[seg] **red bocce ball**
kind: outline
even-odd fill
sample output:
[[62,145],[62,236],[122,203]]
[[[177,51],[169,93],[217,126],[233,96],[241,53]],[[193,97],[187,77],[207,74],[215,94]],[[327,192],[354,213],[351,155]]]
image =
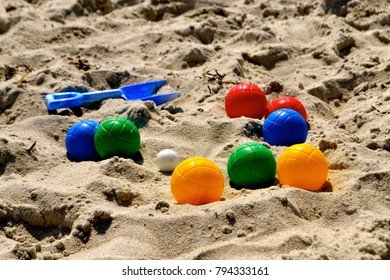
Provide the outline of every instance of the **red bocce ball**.
[[257,86],[253,84],[240,84],[233,87],[229,92],[226,97],[225,102],[225,107],[227,114],[230,118],[237,118],[242,116],[252,118],[261,119],[267,111],[267,102],[266,97],[263,91]]
[[302,103],[297,99],[293,97],[287,96],[280,96],[269,103],[267,107],[267,111],[265,114],[265,118],[267,118],[269,114],[277,110],[286,108],[291,109],[297,112],[307,121],[307,115],[306,110]]

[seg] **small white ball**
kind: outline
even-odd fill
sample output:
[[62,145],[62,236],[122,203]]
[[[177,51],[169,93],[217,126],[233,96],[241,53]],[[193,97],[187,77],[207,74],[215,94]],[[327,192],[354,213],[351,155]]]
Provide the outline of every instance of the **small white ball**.
[[179,158],[176,152],[170,149],[165,149],[161,151],[157,155],[156,159],[156,163],[160,170],[164,172],[172,172],[179,163]]

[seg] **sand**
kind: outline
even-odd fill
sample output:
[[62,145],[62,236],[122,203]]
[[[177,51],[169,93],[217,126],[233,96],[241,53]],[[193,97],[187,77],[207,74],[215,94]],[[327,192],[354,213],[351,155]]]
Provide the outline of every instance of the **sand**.
[[[229,1],[121,0],[1,0],[0,9],[0,259],[327,259],[390,259],[390,31],[389,0],[346,0],[257,1],[251,0]],[[224,107],[225,96],[234,84],[255,83],[266,92],[268,101],[282,95],[295,96],[306,106],[310,128],[306,142],[320,148],[328,159],[329,171],[326,187],[323,192],[311,192],[275,183],[268,188],[238,190],[230,186],[226,170],[229,155],[238,145],[253,141],[264,144],[261,132],[262,120],[227,117]],[[139,128],[142,143],[139,156],[132,158],[115,157],[99,161],[72,162],[66,157],[65,139],[68,129],[80,120],[92,119],[100,122],[113,115],[131,119]],[[165,148],[175,149],[181,160],[194,156],[205,157],[215,162],[225,175],[225,189],[221,201],[199,206],[177,204],[170,192],[170,174],[160,172],[155,162],[156,153]],[[66,109],[48,113],[44,98],[47,93],[73,90],[84,91],[103,90],[155,79],[166,79],[170,82],[160,92],[181,91],[182,97],[158,107],[152,102],[130,101],[111,99],[72,110]],[[277,159],[285,148],[268,145]]]

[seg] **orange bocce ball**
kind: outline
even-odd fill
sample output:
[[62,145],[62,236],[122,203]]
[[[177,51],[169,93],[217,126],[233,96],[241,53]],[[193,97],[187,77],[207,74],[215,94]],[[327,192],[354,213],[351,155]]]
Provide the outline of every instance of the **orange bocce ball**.
[[176,201],[180,204],[185,204],[187,203],[196,205],[219,201],[224,190],[224,178],[222,172],[216,164],[210,160],[199,157],[192,157],[183,161],[177,165],[172,174],[170,185],[172,193]]
[[317,191],[321,189],[326,180],[328,173],[328,164],[327,160],[321,151],[315,147],[309,144],[297,144],[289,147],[282,152],[277,162],[277,174],[280,184],[287,185],[311,191]]

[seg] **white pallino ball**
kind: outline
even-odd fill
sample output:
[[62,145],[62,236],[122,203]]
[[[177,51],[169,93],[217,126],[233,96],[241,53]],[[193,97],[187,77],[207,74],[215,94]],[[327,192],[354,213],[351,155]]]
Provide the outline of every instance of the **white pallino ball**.
[[158,153],[156,159],[156,163],[159,169],[164,172],[172,172],[178,164],[179,162],[179,158],[176,152],[170,149],[164,149]]

